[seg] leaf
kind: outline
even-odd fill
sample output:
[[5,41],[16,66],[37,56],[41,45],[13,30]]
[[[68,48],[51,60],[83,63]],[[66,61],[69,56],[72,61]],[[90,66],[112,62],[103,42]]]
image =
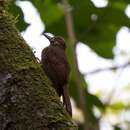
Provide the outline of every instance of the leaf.
[[99,108],[103,111],[105,110],[105,106],[100,100],[98,97],[89,93],[88,93],[86,97],[86,99],[89,103],[90,104],[92,105],[90,106],[95,106]]
[[14,16],[16,21],[16,25],[20,32],[24,31],[27,27],[29,24],[27,24],[24,20],[24,16],[22,11],[21,8],[20,8],[15,4],[15,0],[11,1],[13,2],[9,2],[11,3],[9,6],[9,10],[8,11],[14,15],[12,16]]
[[36,8],[37,8],[41,15],[41,19],[42,19],[46,26],[50,26],[52,24],[57,21],[59,21],[59,20],[63,15],[63,10],[60,6],[56,1],[56,0],[55,1],[49,0],[45,0],[41,1],[43,0],[39,0],[35,1],[37,0],[32,0],[32,2]]
[[118,101],[120,102],[117,102],[113,104],[109,105],[110,109],[117,111],[124,110],[122,109],[126,108],[126,105],[122,102]]
[[120,127],[116,126],[114,126],[114,130],[122,130]]

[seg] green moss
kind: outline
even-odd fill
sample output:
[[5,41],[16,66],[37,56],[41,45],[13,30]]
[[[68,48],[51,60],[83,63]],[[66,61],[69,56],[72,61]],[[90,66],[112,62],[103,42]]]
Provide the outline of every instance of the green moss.
[[11,66],[13,70],[25,69],[29,67],[35,68],[39,67],[39,65],[36,61],[35,57],[33,55],[32,51],[21,37],[19,32],[18,32],[14,26],[13,27],[9,25],[14,25],[13,21],[9,20],[11,19],[6,16],[8,16],[6,12],[2,15],[5,16],[1,18],[0,21],[1,25],[0,26],[0,50],[3,55],[4,53],[4,57],[6,57],[6,60],[5,58],[4,63],[6,63],[6,65],[12,63]]

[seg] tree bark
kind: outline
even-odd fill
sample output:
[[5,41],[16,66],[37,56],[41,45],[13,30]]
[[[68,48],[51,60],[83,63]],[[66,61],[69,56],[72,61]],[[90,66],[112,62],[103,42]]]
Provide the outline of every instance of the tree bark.
[[12,16],[5,11],[3,4],[0,3],[0,130],[76,130],[77,128],[76,124],[72,120],[63,107],[62,103],[61,103],[57,94],[51,83],[46,76],[43,71],[40,64],[37,61],[28,45],[25,42],[18,31],[15,26],[15,22]]

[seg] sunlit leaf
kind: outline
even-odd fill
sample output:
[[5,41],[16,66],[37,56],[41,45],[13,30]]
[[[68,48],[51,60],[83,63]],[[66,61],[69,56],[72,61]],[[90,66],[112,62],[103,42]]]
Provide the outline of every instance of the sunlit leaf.
[[115,111],[119,111],[124,109],[126,106],[123,102],[116,102],[116,103],[109,105],[109,108]]

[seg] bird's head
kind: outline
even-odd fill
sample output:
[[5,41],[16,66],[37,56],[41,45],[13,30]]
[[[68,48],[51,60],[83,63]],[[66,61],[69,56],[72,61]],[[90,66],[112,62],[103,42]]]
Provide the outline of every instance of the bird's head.
[[50,45],[53,46],[57,46],[65,50],[66,48],[65,42],[63,38],[59,36],[51,37],[44,33],[42,34],[50,41]]

